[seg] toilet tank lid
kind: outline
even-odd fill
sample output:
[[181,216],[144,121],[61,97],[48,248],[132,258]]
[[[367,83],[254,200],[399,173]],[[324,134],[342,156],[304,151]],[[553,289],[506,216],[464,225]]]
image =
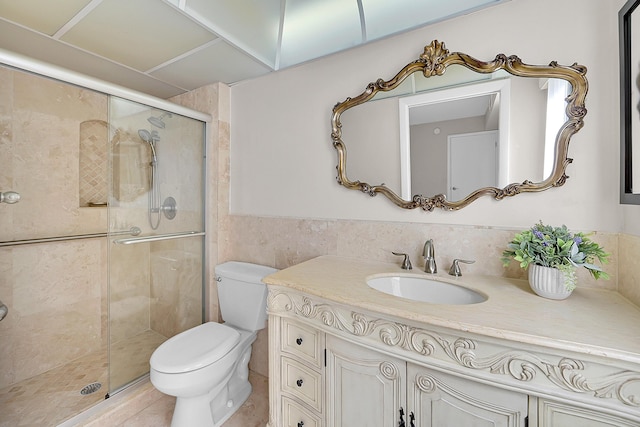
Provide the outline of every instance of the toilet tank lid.
[[238,331],[228,326],[213,322],[208,322],[176,335],[163,343],[153,353],[150,360],[151,367],[157,371],[167,373],[178,373],[196,370],[216,362],[230,351],[240,341],[240,335]]
[[263,277],[278,271],[277,269],[271,267],[249,263],[234,261],[231,261],[215,266],[215,272],[217,276],[253,283],[260,283]]

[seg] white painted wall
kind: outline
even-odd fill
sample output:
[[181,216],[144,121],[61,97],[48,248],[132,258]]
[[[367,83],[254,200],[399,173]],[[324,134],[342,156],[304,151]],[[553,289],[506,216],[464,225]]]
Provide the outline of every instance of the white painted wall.
[[[573,229],[609,231],[635,230],[631,224],[639,211],[636,207],[623,208],[619,204],[618,44],[617,13],[625,0],[514,0],[468,15],[354,49],[233,86],[231,92],[231,181],[230,208],[232,214],[287,217],[355,219],[516,227],[527,227],[541,219],[552,224],[565,223]],[[336,155],[330,136],[331,109],[338,102],[363,91],[367,83],[380,78],[389,79],[405,64],[415,59],[434,38],[444,42],[450,50],[468,53],[480,59],[489,60],[499,53],[516,54],[529,64],[548,64],[552,59],[565,66],[576,62],[588,68],[589,91],[586,101],[588,112],[583,129],[573,137],[568,155],[574,159],[567,172],[570,178],[564,186],[537,194],[524,194],[500,201],[484,198],[457,212],[429,212],[401,210],[381,195],[375,198],[339,186],[335,180]]]

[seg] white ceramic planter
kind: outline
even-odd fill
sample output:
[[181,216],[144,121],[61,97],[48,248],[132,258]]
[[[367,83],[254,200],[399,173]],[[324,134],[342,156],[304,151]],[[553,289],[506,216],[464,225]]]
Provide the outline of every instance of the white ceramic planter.
[[567,290],[565,283],[565,278],[563,272],[556,268],[553,268],[530,264],[528,270],[528,278],[530,286],[537,295],[547,298],[557,300],[561,300],[565,299],[571,295],[572,290]]

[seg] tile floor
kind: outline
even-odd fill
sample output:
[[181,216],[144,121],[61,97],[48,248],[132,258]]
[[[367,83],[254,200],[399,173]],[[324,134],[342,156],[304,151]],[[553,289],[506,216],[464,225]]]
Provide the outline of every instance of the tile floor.
[[[0,390],[0,427],[42,427],[54,426],[90,408],[103,400],[109,391],[106,386],[108,382],[108,357],[105,349],[39,375],[4,388]],[[111,383],[118,387],[148,372],[149,368],[148,363],[151,353],[166,338],[152,331],[148,331],[113,346]],[[95,381],[101,383],[102,387],[92,394],[82,395],[79,390]]]
[[[169,427],[176,399],[162,394],[153,389],[149,394],[161,396],[130,416],[125,412],[134,410],[138,403],[134,403],[103,413],[89,421],[78,425],[84,427]],[[253,388],[253,392],[248,399],[229,420],[224,423],[222,427],[265,427],[268,421],[268,379],[250,371],[249,378]],[[153,396],[142,400],[153,400]],[[153,388],[150,384],[142,387]]]

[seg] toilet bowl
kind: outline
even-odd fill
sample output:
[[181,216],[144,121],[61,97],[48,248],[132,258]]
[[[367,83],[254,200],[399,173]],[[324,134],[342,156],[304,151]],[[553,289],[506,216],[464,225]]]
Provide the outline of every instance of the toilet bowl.
[[264,328],[266,319],[266,286],[261,282],[261,278],[278,270],[273,268],[238,262],[229,262],[216,267],[221,314],[226,323],[208,322],[185,331],[169,339],[156,349],[150,359],[150,381],[160,392],[177,397],[171,427],[219,427],[246,401],[252,390],[248,378],[248,367],[252,345],[256,338],[257,331]]

